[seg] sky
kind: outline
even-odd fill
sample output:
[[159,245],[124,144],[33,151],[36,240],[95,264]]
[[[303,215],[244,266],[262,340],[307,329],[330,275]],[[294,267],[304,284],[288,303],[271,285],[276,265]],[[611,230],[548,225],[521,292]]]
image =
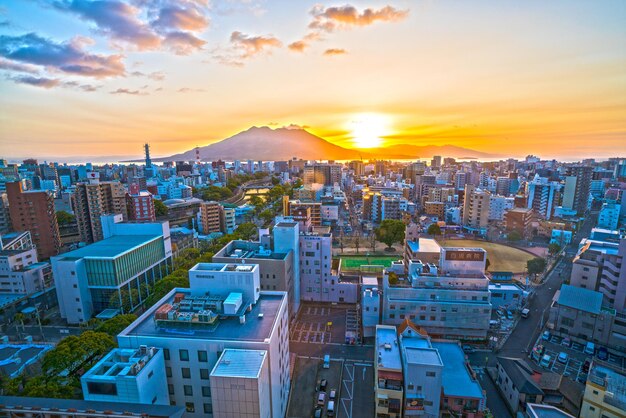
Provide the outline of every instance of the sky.
[[153,156],[166,156],[218,141],[254,126],[298,126],[346,148],[397,145],[454,145],[517,158],[528,154],[564,159],[626,157],[626,1],[531,0],[523,1],[382,0],[334,2],[235,0],[0,0],[0,157],[14,159],[29,157],[52,160],[91,159],[111,160],[142,155],[142,143],[150,143]]

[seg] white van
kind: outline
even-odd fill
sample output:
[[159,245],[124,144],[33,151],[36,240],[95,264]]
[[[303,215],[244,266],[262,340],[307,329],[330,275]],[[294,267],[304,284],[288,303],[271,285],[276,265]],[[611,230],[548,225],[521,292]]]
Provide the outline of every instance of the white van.
[[584,352],[587,354],[592,355],[594,355],[595,351],[595,344],[592,342],[587,342]]
[[529,316],[530,310],[531,309],[526,308],[521,311],[521,317],[523,318],[527,318]]

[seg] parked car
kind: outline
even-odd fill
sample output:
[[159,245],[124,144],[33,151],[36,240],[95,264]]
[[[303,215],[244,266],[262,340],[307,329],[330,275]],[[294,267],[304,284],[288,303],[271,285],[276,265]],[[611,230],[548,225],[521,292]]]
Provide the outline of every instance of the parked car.
[[321,392],[318,394],[317,401],[317,405],[322,406],[324,406],[326,397],[326,393],[325,392]]
[[328,402],[327,409],[327,416],[330,417],[336,416],[335,415],[335,401],[332,400]]
[[592,342],[588,342],[585,347],[584,351],[586,354],[593,355],[595,354],[595,344]]
[[322,379],[320,383],[320,391],[322,392],[326,392],[327,386],[327,381],[326,379]]
[[569,337],[565,337],[562,341],[561,343],[563,346],[570,347],[571,345],[571,339]]
[[590,359],[586,359],[581,369],[583,373],[588,373],[591,363]]
[[521,311],[521,317],[524,318],[528,318],[528,317],[530,313],[530,309],[526,308]]
[[472,346],[468,345],[463,345],[462,348],[464,352],[465,353],[469,354],[470,353],[474,353],[475,351],[475,350]]
[[541,367],[548,368],[550,365],[552,360],[551,356],[546,354],[546,355],[543,356],[539,364]]
[[598,359],[604,361],[608,360],[609,357],[607,349],[604,347],[598,347],[597,354]]
[[561,363],[566,364],[568,361],[568,354],[564,352],[560,352],[558,355],[557,360]]
[[322,418],[323,412],[323,408],[322,408],[318,406],[317,408],[316,406],[313,417],[316,418]]
[[337,392],[336,389],[331,389],[329,393],[329,399],[331,400],[335,400]]
[[542,337],[543,340],[549,341],[551,336],[550,332],[546,330],[546,331],[543,332]]
[[545,348],[543,345],[539,344],[534,347],[530,357],[536,361],[540,361],[543,354],[544,354]]
[[506,313],[506,315],[509,320],[513,320],[514,318],[513,312],[509,310],[507,310]]

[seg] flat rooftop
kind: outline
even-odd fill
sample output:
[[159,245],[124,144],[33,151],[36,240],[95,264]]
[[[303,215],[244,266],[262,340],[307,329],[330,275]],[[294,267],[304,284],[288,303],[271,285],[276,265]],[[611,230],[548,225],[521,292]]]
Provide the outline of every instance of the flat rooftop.
[[465,355],[461,348],[457,342],[443,341],[432,341],[433,348],[437,349],[443,362],[444,368],[442,380],[444,391],[444,396],[452,396],[481,399],[484,397],[482,388],[477,380],[472,379],[465,360]]
[[626,410],[626,375],[608,367],[607,367],[594,363],[589,375],[589,380],[597,385],[604,387],[605,391],[604,401],[610,405]]
[[401,370],[402,366],[399,346],[397,332],[395,327],[380,327],[376,327],[376,342],[377,346],[376,348],[380,359],[378,365],[383,368]]
[[574,416],[567,413],[553,406],[546,405],[534,404],[529,403],[527,406],[527,411],[528,415],[532,418],[575,418]]
[[428,238],[420,238],[416,241],[408,241],[407,244],[413,253],[419,252],[424,253],[440,253],[441,247],[436,240]]
[[142,354],[140,349],[131,349],[117,348],[112,350],[93,367],[84,374],[83,378],[103,380],[114,380],[118,378],[124,378],[129,377],[134,379],[149,362],[158,351],[158,348],[149,348]]
[[267,356],[267,350],[261,350],[225,349],[213,369],[210,376],[225,377],[258,378]]
[[59,259],[63,259],[98,258],[115,258],[142,245],[161,237],[160,235],[116,235],[111,237],[72,251],[60,255],[55,258]]
[[205,329],[198,327],[185,329],[181,328],[171,329],[158,327],[154,319],[155,311],[165,303],[173,304],[175,293],[182,293],[188,296],[192,295],[190,289],[175,288],[120,334],[120,336],[136,336],[212,340],[226,340],[231,341],[236,340],[261,342],[270,336],[278,317],[278,313],[282,304],[286,302],[287,294],[283,292],[260,292],[260,296],[256,304],[252,305],[251,311],[247,313],[245,323],[241,324],[238,317],[220,317],[216,328],[209,327]]
[[427,348],[405,347],[405,354],[407,363],[416,364],[428,365],[435,366],[443,366],[442,361],[439,354],[437,350],[433,348]]
[[514,291],[518,291],[522,292],[523,290],[518,286],[514,284],[503,284],[497,283],[499,284],[492,283],[494,284],[489,284],[489,290],[492,291],[503,290]]
[[269,249],[265,248],[259,243],[236,240],[237,241],[232,241],[215,254],[214,258],[219,259],[229,258],[238,259],[252,259],[283,260],[287,258],[288,254],[286,253],[275,252]]
[[257,264],[227,263],[198,263],[188,271],[211,272],[250,272],[254,270],[258,266]]
[[23,368],[36,361],[47,351],[53,347],[49,345],[29,344],[18,345],[14,344],[8,345],[0,345],[0,374],[11,376],[15,373],[19,373]]

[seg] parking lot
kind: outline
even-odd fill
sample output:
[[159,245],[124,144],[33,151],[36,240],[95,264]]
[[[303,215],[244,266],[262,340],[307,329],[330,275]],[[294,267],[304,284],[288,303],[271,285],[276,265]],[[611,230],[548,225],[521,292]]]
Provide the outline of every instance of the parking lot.
[[342,381],[342,389],[339,403],[337,416],[341,418],[371,417],[375,415],[374,392],[374,368],[372,364],[361,362],[350,362],[346,361],[343,366]]
[[[323,368],[323,363],[322,359],[316,358],[298,357],[296,361],[287,414],[287,418],[308,418],[313,416],[315,409],[319,406],[323,408],[323,416],[327,416],[327,409],[331,390],[336,390],[335,411],[339,408],[342,387],[341,383],[342,379],[343,360],[331,360],[328,368]],[[323,404],[318,403],[319,393],[325,393]],[[321,380],[327,380],[325,391],[320,389]]]
[[354,317],[354,314],[350,315],[348,311],[353,311],[353,309],[344,307],[307,305],[303,304],[300,308],[297,319],[293,327],[291,327],[290,337],[291,341],[296,342],[323,343],[321,344],[334,343],[344,344],[346,328],[350,319]]
[[[580,382],[585,383],[587,376],[582,367],[586,360],[597,360],[596,356],[588,354],[584,352],[585,346],[573,341],[569,347],[563,344],[563,337],[555,335],[551,335],[549,341],[540,336],[535,345],[540,344],[545,347],[544,355],[548,354],[551,358],[550,364],[546,367],[541,367],[542,369],[551,371]],[[610,353],[607,362],[623,369],[626,366],[624,357],[616,356]],[[567,354],[567,361],[564,363],[557,360],[559,353],[563,353]],[[535,364],[539,365],[539,361],[534,360]]]

